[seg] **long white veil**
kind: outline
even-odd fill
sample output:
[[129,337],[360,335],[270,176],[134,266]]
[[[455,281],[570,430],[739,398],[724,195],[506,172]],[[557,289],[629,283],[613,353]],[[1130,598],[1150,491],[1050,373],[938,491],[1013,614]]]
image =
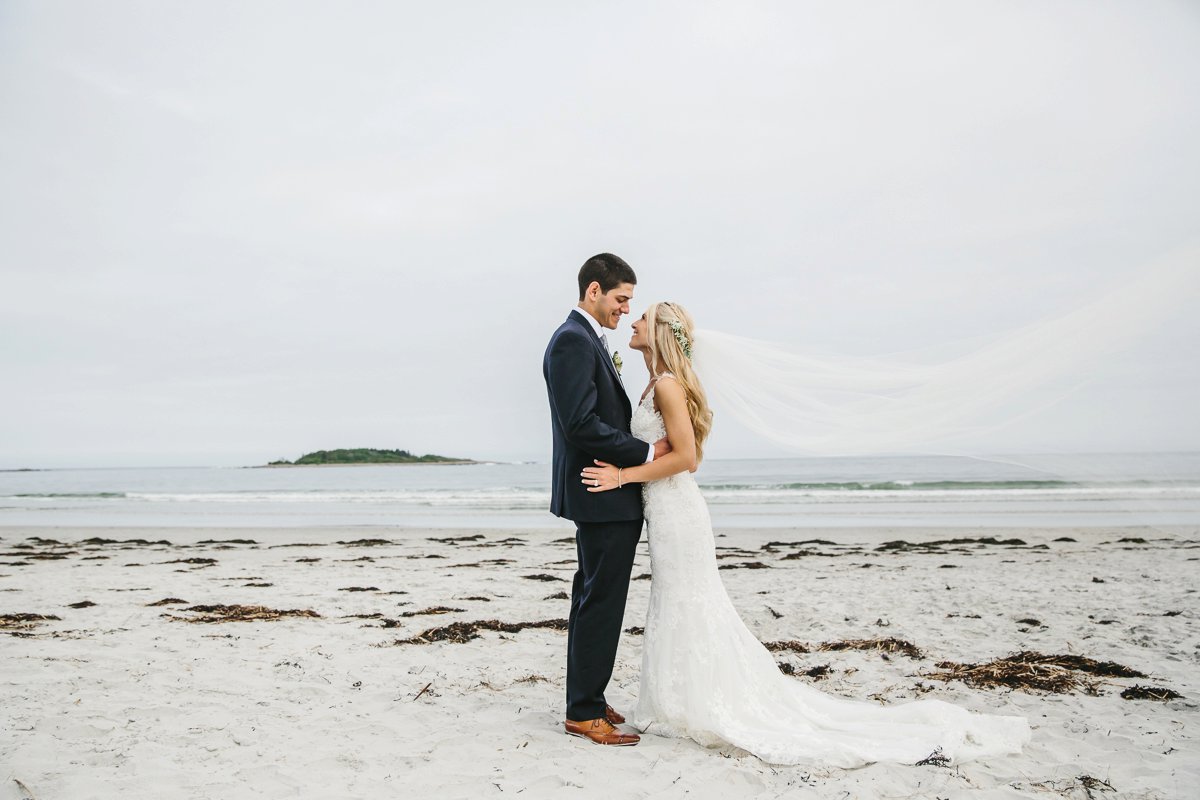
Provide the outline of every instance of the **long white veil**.
[[808,353],[794,346],[761,341],[705,329],[695,331],[695,368],[718,415],[729,414],[769,441],[816,456],[955,452],[954,440],[1007,423],[1060,398],[1088,379],[1089,369],[1106,356],[1185,307],[1195,309],[1200,298],[1200,248],[1194,247],[1174,253],[1139,271],[1135,278],[1070,312],[1014,330],[966,354],[937,362],[904,355],[870,358]]

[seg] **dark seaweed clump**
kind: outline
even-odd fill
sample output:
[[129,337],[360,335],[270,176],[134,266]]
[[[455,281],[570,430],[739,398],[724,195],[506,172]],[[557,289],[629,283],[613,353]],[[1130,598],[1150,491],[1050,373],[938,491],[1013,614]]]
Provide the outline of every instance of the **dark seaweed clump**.
[[531,622],[507,623],[496,620],[486,620],[466,622],[457,622],[443,627],[430,629],[408,639],[397,640],[393,643],[397,645],[420,644],[427,644],[435,642],[465,643],[480,637],[480,631],[486,630],[507,633],[517,633],[528,628],[545,628],[562,631],[567,631],[567,619],[550,619]]
[[438,615],[448,613],[456,613],[463,612],[464,609],[442,606],[433,606],[417,611],[407,611],[402,613],[400,617],[410,617],[424,615]]
[[230,605],[214,604],[216,605],[199,605],[188,607],[184,611],[191,612],[196,616],[184,617],[165,615],[175,620],[193,623],[219,623],[239,621],[272,621],[287,617],[305,617],[320,618],[317,612],[307,609],[290,609],[286,610],[272,609],[264,606]]
[[1026,691],[1043,691],[1051,693],[1064,693],[1079,689],[1089,694],[1099,694],[1099,682],[1078,674],[1105,677],[1146,677],[1143,673],[1115,662],[1103,662],[1077,655],[1051,655],[1030,651],[1022,652],[985,663],[975,664],[944,661],[936,665],[941,672],[929,673],[926,677],[941,681],[960,680],[976,688],[1005,686]]
[[937,747],[930,755],[919,761],[914,765],[919,766],[924,766],[928,765],[935,766],[946,766],[950,763],[950,759],[942,753],[941,748]]
[[854,650],[875,650],[886,653],[899,653],[914,659],[919,659],[923,657],[922,651],[918,647],[907,641],[892,637],[885,638],[848,640],[821,643],[816,650],[827,651]]
[[1168,688],[1162,687],[1148,687],[1134,684],[1136,685],[1129,687],[1122,691],[1120,695],[1123,699],[1132,700],[1139,699],[1165,701],[1177,699],[1181,699],[1182,695]]
[[32,613],[14,613],[12,614],[0,614],[0,631],[27,631],[35,628],[45,621],[59,621],[60,617],[53,615],[47,615]]

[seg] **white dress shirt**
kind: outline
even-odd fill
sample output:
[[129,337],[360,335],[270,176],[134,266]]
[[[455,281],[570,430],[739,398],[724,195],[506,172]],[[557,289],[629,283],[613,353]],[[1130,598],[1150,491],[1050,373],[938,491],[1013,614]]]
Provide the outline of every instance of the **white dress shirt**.
[[[604,330],[600,324],[593,316],[578,306],[570,309],[590,325],[598,338],[600,338],[607,349],[607,338]],[[650,463],[654,458],[654,445],[649,443],[648,454],[645,463]],[[611,359],[611,350],[608,351]]]

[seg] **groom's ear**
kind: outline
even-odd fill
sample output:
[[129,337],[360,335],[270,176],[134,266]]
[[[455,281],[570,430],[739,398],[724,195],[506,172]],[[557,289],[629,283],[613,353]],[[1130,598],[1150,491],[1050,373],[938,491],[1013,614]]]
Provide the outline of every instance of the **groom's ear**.
[[603,294],[602,287],[598,281],[592,281],[585,290],[584,297],[589,300],[594,301],[598,298],[599,295]]

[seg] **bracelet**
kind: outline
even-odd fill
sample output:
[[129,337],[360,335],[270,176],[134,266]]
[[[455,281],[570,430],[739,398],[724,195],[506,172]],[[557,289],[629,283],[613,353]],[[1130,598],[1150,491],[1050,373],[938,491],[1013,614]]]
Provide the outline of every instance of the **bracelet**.
[[622,488],[623,485],[621,473],[623,468],[618,468],[618,483],[617,488]]

